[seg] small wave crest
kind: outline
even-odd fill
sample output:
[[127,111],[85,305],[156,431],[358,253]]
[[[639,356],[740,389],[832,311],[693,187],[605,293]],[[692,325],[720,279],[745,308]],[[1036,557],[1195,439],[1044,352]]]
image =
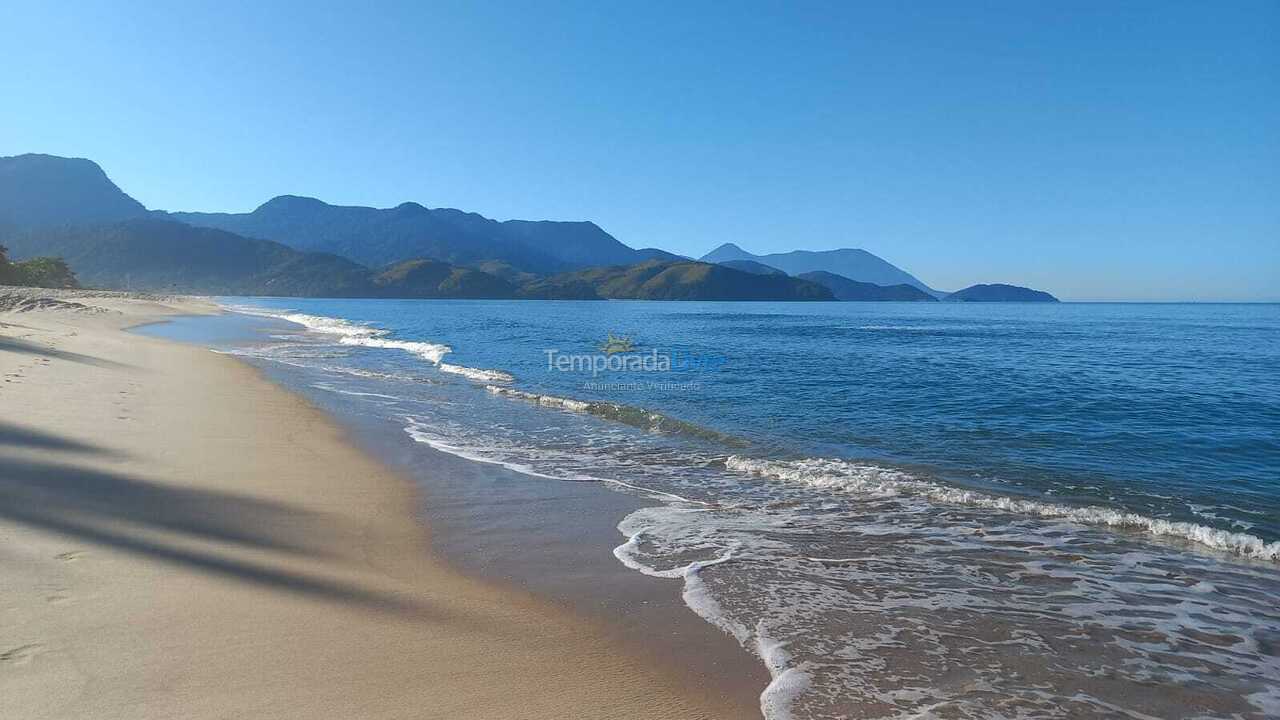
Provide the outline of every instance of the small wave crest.
[[557,396],[539,394],[502,387],[489,385],[485,388],[493,394],[532,402],[542,406],[575,412],[589,412],[591,403]]
[[459,375],[478,382],[492,382],[509,383],[515,380],[510,374],[499,370],[473,368],[443,362],[443,358],[453,350],[446,344],[390,338],[388,330],[339,318],[292,312],[272,312],[248,306],[228,305],[227,309],[240,313],[280,319],[300,325],[314,332],[338,336],[338,342],[343,345],[400,350],[413,354],[435,365],[442,372]]
[[434,343],[391,339],[387,330],[338,318],[311,315],[302,313],[269,313],[260,311],[255,314],[274,317],[301,325],[315,332],[339,336],[339,344],[365,347],[402,350],[417,355],[430,362],[438,364],[451,350],[450,346]]
[[432,363],[439,365],[443,357],[450,352],[451,348],[445,345],[425,342],[396,340],[377,336],[351,335],[343,335],[339,340],[340,344],[377,348],[402,350],[418,356]]
[[252,306],[229,304],[224,306],[227,310],[242,314],[279,319],[303,326],[315,332],[354,337],[374,337],[387,334],[385,330],[368,325],[356,323],[339,318],[320,316],[288,311],[282,312],[275,312]]
[[429,426],[410,417],[404,417],[407,424],[403,429],[414,441],[427,445],[436,450],[468,460],[499,466],[526,475],[554,480],[567,479],[539,472],[533,468],[530,464],[507,459],[493,457],[482,449],[469,447],[464,444],[433,431]]
[[641,546],[649,529],[664,521],[657,519],[663,516],[694,516],[704,510],[686,508],[657,507],[641,509],[624,518],[617,528],[628,539],[613,550],[614,556],[625,566],[652,577],[684,580],[682,598],[686,606],[706,621],[734,638],[763,661],[772,678],[759,697],[762,716],[768,720],[792,720],[794,701],[810,687],[812,679],[803,669],[794,665],[784,643],[771,637],[763,620],[752,628],[736,620],[723,608],[701,575],[705,569],[734,561],[736,548],[726,549],[714,557],[668,568],[657,568],[645,561]]
[[514,381],[514,377],[508,373],[498,370],[474,368],[446,363],[438,362],[437,366],[440,371],[459,375],[475,381],[488,383],[499,382],[509,383]]
[[1280,541],[1269,543],[1254,535],[1229,531],[1189,522],[1167,520],[1100,506],[1074,506],[993,495],[929,482],[897,470],[833,459],[811,459],[788,461],[754,459],[735,455],[725,459],[727,469],[750,475],[798,483],[811,487],[877,497],[906,496],[920,497],[932,502],[983,508],[1045,518],[1057,518],[1084,525],[1143,531],[1153,536],[1176,538],[1252,559],[1280,561]]
[[596,401],[585,401],[494,386],[486,386],[487,390],[494,394],[535,403],[545,407],[593,415],[600,418],[628,425],[649,432],[672,435],[680,435],[709,440],[730,447],[742,448],[748,445],[744,440],[711,429],[639,407],[615,403]]

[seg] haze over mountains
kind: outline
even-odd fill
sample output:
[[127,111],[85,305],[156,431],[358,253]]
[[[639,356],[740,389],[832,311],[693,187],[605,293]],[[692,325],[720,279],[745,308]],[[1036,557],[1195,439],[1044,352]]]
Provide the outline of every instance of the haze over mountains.
[[592,222],[569,222],[512,220],[500,222],[475,214],[452,209],[430,209],[410,201],[389,209],[330,205],[314,198],[285,195],[273,198],[248,214],[178,212],[166,214],[173,219],[196,226],[213,227],[248,236],[274,240],[299,250],[335,253],[369,266],[380,266],[414,257],[428,257],[456,264],[472,265],[499,259],[519,271],[542,274],[599,265],[626,265],[653,259],[676,260],[680,257],[657,249],[637,250],[624,245]]
[[792,275],[817,271],[833,273],[855,281],[884,286],[907,284],[936,296],[946,294],[930,288],[913,276],[888,262],[864,250],[858,249],[841,249],[825,251],[810,251],[802,250],[764,255],[756,255],[749,253],[732,243],[725,243],[701,258],[704,262],[750,261],[781,270]]
[[95,162],[84,159],[29,154],[10,157],[0,157],[0,229],[23,229],[44,226],[110,222],[142,216],[147,212],[144,206],[118,188]]
[[[35,154],[0,158],[0,240],[16,259],[61,255],[87,286],[206,293],[298,296],[589,299],[810,300],[918,300],[943,295],[899,268],[863,250],[800,251],[755,257],[728,242],[697,262],[656,248],[632,249],[592,222],[497,220],[454,209],[432,209],[411,201],[386,209],[330,205],[317,199],[282,194],[248,213],[152,212],[118,188],[93,161]],[[964,297],[971,300],[1052,299],[1047,294],[976,291]]]
[[838,301],[887,301],[936,302],[937,298],[932,294],[912,285],[901,283],[893,285],[879,285],[872,283],[855,281],[841,275],[823,271],[812,271],[799,274],[797,277],[817,283],[829,289]]

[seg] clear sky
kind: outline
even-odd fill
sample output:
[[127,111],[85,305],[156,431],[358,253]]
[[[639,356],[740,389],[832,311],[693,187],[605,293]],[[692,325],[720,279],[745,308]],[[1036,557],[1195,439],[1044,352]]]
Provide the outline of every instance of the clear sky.
[[107,3],[15,2],[0,8],[0,155],[37,152],[94,158],[123,189],[153,209],[248,211],[276,194],[306,194],[334,203],[390,206],[406,200],[475,211],[499,218],[592,219],[632,247],[657,246],[696,257],[729,240],[754,253],[863,246],[941,289],[1004,280],[1078,299],[1280,299],[1280,0],[1207,2],[851,2],[819,3],[600,2],[576,3]]

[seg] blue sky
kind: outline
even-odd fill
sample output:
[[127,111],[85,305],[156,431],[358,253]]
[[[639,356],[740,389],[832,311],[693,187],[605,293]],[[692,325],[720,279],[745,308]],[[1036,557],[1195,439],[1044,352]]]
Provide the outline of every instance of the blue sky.
[[592,219],[630,246],[657,246],[697,256],[728,240],[754,252],[863,246],[944,290],[984,281],[1022,283],[1076,299],[1280,299],[1280,2],[1223,2],[470,3],[466,4],[184,3],[24,3],[7,5],[0,18],[6,61],[0,64],[0,154],[38,152],[94,158],[124,190],[154,209],[248,211],[275,194],[306,194],[336,203],[390,206],[406,200],[472,210],[497,218]]

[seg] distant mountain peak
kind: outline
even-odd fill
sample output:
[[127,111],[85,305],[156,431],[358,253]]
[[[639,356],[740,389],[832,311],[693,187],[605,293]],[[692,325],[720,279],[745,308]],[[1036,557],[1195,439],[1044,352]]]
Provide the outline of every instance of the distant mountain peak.
[[757,260],[758,256],[751,254],[730,241],[722,244],[702,257],[701,260],[705,262],[718,263],[729,261],[746,260]]
[[145,215],[146,208],[115,185],[97,163],[83,158],[70,158],[44,154],[27,154],[0,158],[0,226],[27,228],[85,223],[112,222]]
[[[117,225],[120,233],[133,233],[135,242],[190,236],[155,225],[137,226],[129,222],[142,218],[176,221],[197,227],[219,229],[244,239],[270,241],[313,256],[308,267],[335,267],[331,254],[367,271],[411,259],[429,258],[456,266],[490,267],[511,283],[526,283],[531,276],[559,274],[582,269],[633,266],[647,259],[679,264],[685,269],[665,277],[679,280],[680,292],[704,292],[692,281],[704,277],[725,279],[724,271],[754,273],[781,287],[774,271],[793,277],[815,271],[842,276],[843,280],[889,287],[906,283],[938,298],[946,294],[933,290],[907,272],[861,248],[792,252],[755,255],[728,241],[701,258],[703,263],[724,264],[723,271],[656,248],[632,249],[590,220],[494,220],[473,212],[404,202],[392,208],[333,205],[313,197],[287,194],[274,197],[247,213],[151,212],[115,185],[96,161],[31,153],[0,158],[0,232],[9,235],[60,228]],[[949,295],[949,301],[984,301],[1004,300],[1053,301],[1052,295],[1016,286],[978,285]],[[484,285],[477,276],[461,273],[449,276],[472,287]],[[572,291],[588,297],[581,279],[569,279]],[[830,294],[822,283],[809,283]],[[76,243],[92,236],[82,232]],[[834,278],[818,276],[832,285]]]
[[95,161],[85,158],[60,156],[42,153],[26,153],[18,155],[2,158],[0,160],[27,167],[40,166],[54,168],[71,169],[91,174],[97,178],[109,181],[104,170]]
[[864,249],[858,248],[845,248],[819,251],[801,250],[763,255],[750,254],[733,243],[725,243],[700,259],[705,262],[721,263],[729,261],[749,260],[781,270],[793,276],[818,271],[836,274],[850,280],[884,286],[907,284],[936,296],[942,294],[933,290],[912,275]]
[[311,197],[285,194],[274,197],[259,206],[254,212],[290,211],[303,210],[312,210],[329,206],[324,201]]
[[718,262],[717,264],[753,274],[762,275],[788,275],[783,271],[752,260],[727,260]]
[[171,213],[167,216],[201,227],[214,227],[250,237],[276,241],[299,250],[334,253],[370,267],[381,267],[411,258],[430,258],[459,265],[475,266],[496,260],[519,272],[546,274],[582,267],[633,263],[655,254],[628,247],[590,221],[496,221],[479,214],[451,208],[428,208],[416,202],[404,202],[392,208],[334,205],[309,197],[282,195],[269,200],[250,213]]

